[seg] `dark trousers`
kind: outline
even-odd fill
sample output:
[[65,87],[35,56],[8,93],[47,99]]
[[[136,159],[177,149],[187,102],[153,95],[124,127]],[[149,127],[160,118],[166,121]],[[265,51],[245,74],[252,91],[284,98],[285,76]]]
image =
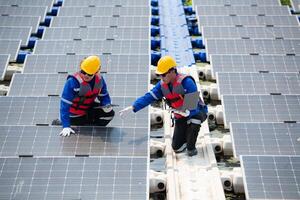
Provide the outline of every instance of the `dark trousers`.
[[182,145],[186,143],[187,147],[188,150],[192,150],[195,149],[195,145],[197,140],[198,134],[200,130],[201,124],[205,120],[207,116],[206,113],[199,113],[198,115],[194,116],[190,119],[186,118],[183,118],[175,119],[175,126],[172,141],[172,147],[174,151],[178,150]]
[[114,110],[110,110],[109,112],[105,112],[105,109],[103,109],[99,107],[92,107],[92,108],[88,110],[87,115],[80,116],[78,117],[73,117],[75,116],[70,117],[71,121],[71,125],[84,126],[106,126],[113,118],[115,114]]

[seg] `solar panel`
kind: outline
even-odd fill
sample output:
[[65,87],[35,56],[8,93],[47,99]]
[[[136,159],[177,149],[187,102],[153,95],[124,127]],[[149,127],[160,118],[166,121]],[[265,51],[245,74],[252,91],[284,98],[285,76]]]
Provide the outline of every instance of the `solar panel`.
[[149,16],[150,14],[150,8],[148,7],[61,7],[58,13],[58,16],[111,16],[115,15],[120,16]]
[[40,17],[38,16],[0,16],[0,26],[20,27],[22,27],[27,26],[32,27],[32,33],[37,33],[39,22],[40,24]]
[[0,14],[3,15],[23,16],[39,16],[41,17],[41,21],[44,21],[47,11],[47,7],[45,6],[0,6]]
[[280,5],[280,2],[277,0],[242,0],[244,1],[236,0],[194,0],[193,3],[195,5],[199,5],[203,6],[208,5],[222,5],[226,6],[239,5],[258,6],[259,4],[259,6],[266,5],[266,6],[273,5]]
[[[53,120],[59,118],[59,111],[60,97],[16,97],[0,96],[0,109],[2,114],[0,117],[0,125],[26,125],[47,124],[51,124]],[[148,113],[148,109],[145,109],[129,116],[125,120],[121,119],[117,113],[122,109],[126,107],[131,105],[135,99],[130,97],[112,97],[112,103],[115,105],[114,110],[116,114],[113,120],[109,123],[108,127],[148,127],[149,122]]]
[[280,39],[278,38],[286,39],[299,39],[300,37],[300,31],[299,27],[212,27],[204,26],[206,27],[202,27],[202,38],[207,39],[211,38],[212,39],[223,39],[227,38],[234,39],[241,39],[245,38],[254,39]]
[[129,0],[125,1],[121,0],[100,1],[96,0],[88,0],[84,1],[80,0],[65,0],[63,1],[63,5],[64,7],[73,6],[82,6],[80,7],[89,6],[101,7],[108,6],[113,6],[117,7],[128,6],[137,6],[135,7],[142,6],[149,6],[149,1],[147,0]]
[[226,73],[217,73],[218,91],[219,95],[234,94],[280,94],[300,94],[300,73],[230,73],[232,72]]
[[0,80],[4,80],[6,70],[9,62],[10,56],[11,55],[3,55],[5,54],[1,55],[0,53]]
[[55,54],[102,54],[100,53],[107,54],[145,54],[149,55],[150,51],[149,40],[145,39],[146,40],[87,40],[83,41],[79,40],[69,41],[49,41],[41,40],[37,41],[35,46],[34,53],[37,54],[50,54],[48,55]]
[[206,42],[207,60],[210,60],[209,55],[216,54],[251,54],[274,55],[282,55],[286,54],[296,55],[300,53],[300,44],[299,46],[300,40],[298,39],[283,39],[285,40],[279,39],[276,40],[272,39],[207,39]]
[[244,6],[239,5],[233,6],[222,6],[224,5],[206,6],[200,5],[196,7],[196,15],[211,16],[211,15],[215,16],[234,15],[240,15],[238,16],[245,15],[291,15],[288,6],[265,6],[253,7],[244,5]]
[[300,12],[300,0],[291,0],[290,3],[291,1],[291,5],[295,13],[296,12]]
[[7,27],[1,26],[0,29],[0,37],[1,39],[10,40],[21,40],[21,45],[23,46],[27,46],[31,32],[32,27]]
[[8,0],[10,1],[4,0],[0,0],[0,5],[15,6],[15,7],[24,6],[47,6],[48,11],[51,11],[52,7],[54,3],[54,0],[23,0]]
[[232,135],[234,155],[238,158],[241,155],[300,155],[300,147],[298,144],[297,138],[300,137],[300,124],[294,123],[231,123],[230,128],[231,135]]
[[297,17],[295,16],[198,16],[198,20],[199,24],[200,27],[205,26],[257,26],[295,26],[299,27],[299,23]]
[[222,101],[224,113],[224,123],[225,127],[228,127],[229,123],[238,122],[279,122],[300,121],[300,95],[222,95]]
[[212,72],[215,77],[217,72],[298,72],[300,71],[300,67],[298,63],[300,63],[300,56],[293,56],[271,55],[210,55],[211,62]]
[[[79,64],[82,59],[89,55],[31,55],[33,54],[27,56],[23,67],[23,73],[49,73],[66,72],[73,73],[79,70]],[[102,63],[101,68],[101,72],[125,72],[148,73],[150,64],[149,55],[100,55],[101,63]]]
[[140,28],[46,28],[42,39],[47,40],[60,40],[81,39],[83,40],[88,39],[126,39],[139,40],[146,39],[150,37],[149,28],[147,27],[142,27],[144,28],[138,27]]
[[1,171],[0,178],[0,193],[2,199],[137,199],[148,199],[147,188],[147,157],[57,157],[55,158],[0,158]]
[[300,156],[241,156],[241,162],[243,174],[243,180],[245,189],[246,199],[251,199],[255,200],[262,199],[300,199],[300,190],[299,185],[300,175],[299,170],[300,160]]
[[[68,75],[66,74],[15,74],[11,82],[9,90],[7,96],[42,96],[61,95],[65,83]],[[102,74],[103,77],[107,85],[110,96],[138,97],[144,95],[148,90],[148,74],[144,73],[144,74],[129,73],[131,74],[118,73],[120,74]]]
[[57,136],[62,131],[62,127],[44,126],[0,126],[0,136],[1,140],[0,145],[1,149],[0,154],[3,157],[10,156],[31,155],[35,157],[42,156],[74,156],[78,155],[99,156],[142,156],[147,157],[148,152],[148,144],[147,128],[130,128],[122,127],[124,128],[112,127],[80,127],[76,128],[76,133],[67,138]]
[[10,59],[11,61],[15,61],[17,58],[17,56],[19,49],[21,45],[21,40],[2,40],[1,38],[0,43],[0,54],[10,54]]
[[51,21],[50,27],[111,27],[109,26],[115,27],[149,27],[149,16],[138,16],[140,17],[130,16],[114,17],[108,16],[94,17],[96,16],[90,17],[65,17],[55,16]]

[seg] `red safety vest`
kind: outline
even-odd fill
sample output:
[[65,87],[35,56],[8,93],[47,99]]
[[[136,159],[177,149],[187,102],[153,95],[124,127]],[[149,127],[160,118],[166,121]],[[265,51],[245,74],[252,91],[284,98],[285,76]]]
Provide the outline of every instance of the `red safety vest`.
[[100,93],[103,86],[101,79],[101,78],[102,77],[97,74],[95,76],[95,82],[93,90],[92,88],[91,88],[89,83],[84,81],[81,77],[79,72],[78,72],[73,75],[72,75],[67,78],[73,77],[77,79],[80,85],[80,88],[72,102],[72,104],[70,108],[70,113],[74,114],[75,115],[85,115],[87,111],[92,105],[94,101],[98,95]]
[[[172,108],[176,109],[180,109],[182,107],[184,100],[185,90],[182,85],[182,82],[185,78],[190,77],[191,77],[194,82],[195,82],[193,78],[191,76],[179,74],[176,77],[175,81],[172,84],[172,90],[171,92],[167,84],[162,81],[160,82],[161,86],[161,89],[164,96],[167,100]],[[182,116],[178,114],[175,114],[175,118],[181,118]]]

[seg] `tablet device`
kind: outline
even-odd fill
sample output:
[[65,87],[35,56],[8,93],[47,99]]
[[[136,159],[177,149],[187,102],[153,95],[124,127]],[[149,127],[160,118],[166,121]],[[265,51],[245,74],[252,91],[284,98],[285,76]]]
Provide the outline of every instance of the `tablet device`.
[[200,96],[199,98],[200,93],[199,91],[195,91],[197,92],[189,93],[185,94],[184,99],[183,106],[179,109],[182,111],[189,110],[193,110],[197,108],[199,100]]

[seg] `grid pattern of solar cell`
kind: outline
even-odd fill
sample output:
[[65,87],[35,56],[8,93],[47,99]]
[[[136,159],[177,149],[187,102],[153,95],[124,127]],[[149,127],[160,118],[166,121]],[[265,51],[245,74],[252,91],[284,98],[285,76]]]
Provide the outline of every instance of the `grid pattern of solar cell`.
[[0,16],[0,26],[4,26],[17,27],[27,26],[32,27],[32,33],[37,33],[38,27],[38,26],[40,22],[41,17],[39,16]]
[[296,121],[300,121],[300,95],[222,95],[222,102],[224,110],[224,123],[225,127],[229,127],[229,122],[275,122]]
[[285,55],[289,54],[296,55],[300,53],[300,45],[299,47],[300,39],[286,39],[284,40],[280,39],[276,40],[268,39],[228,39],[224,40],[220,39],[207,39],[206,42],[207,55],[207,59],[210,60],[209,55],[214,54],[251,54],[274,55]]
[[27,46],[31,32],[32,28],[30,27],[7,27],[1,26],[0,29],[0,37],[3,41],[3,39],[8,40],[21,40],[21,45],[23,46]]
[[17,7],[22,6],[47,6],[49,12],[51,10],[54,3],[54,0],[38,0],[40,1],[32,0],[8,0],[10,1],[4,0],[0,0],[0,5],[15,6]]
[[70,54],[99,54],[103,53],[104,54],[132,54],[149,55],[150,51],[149,41],[150,40],[147,39],[143,40],[87,40],[83,41],[79,40],[69,41],[49,41],[43,40],[37,41],[34,52],[34,54],[49,54],[47,55],[56,54],[65,54],[63,55]]
[[47,40],[64,40],[81,39],[83,40],[88,39],[92,40],[107,39],[121,40],[124,39],[137,40],[141,40],[146,39],[150,37],[149,28],[150,27],[142,27],[144,28],[138,27],[140,28],[47,28],[44,33],[42,39]]
[[219,91],[218,95],[235,94],[294,94],[300,94],[300,73],[217,73],[217,79]]
[[204,6],[200,5],[196,7],[196,14],[199,15],[211,16],[211,15],[215,16],[222,15],[220,16],[233,15],[240,15],[238,16],[245,15],[250,15],[248,16],[255,15],[279,15],[277,16],[284,15],[291,15],[288,6],[259,6],[255,7],[247,6],[238,6],[240,5],[232,6]]
[[[66,79],[68,75],[66,74],[14,74],[11,84],[10,88],[7,95],[10,96],[42,96],[61,95]],[[145,80],[148,80],[148,74],[135,73],[128,74],[121,73],[117,74],[102,74],[107,86],[110,96],[125,96],[138,97],[146,93],[148,89],[147,85]]]
[[138,16],[140,17],[132,16],[110,17],[106,16],[90,17],[64,17],[56,16],[58,17],[54,17],[51,21],[51,27],[102,27],[106,26],[107,27],[111,27],[109,26],[116,27],[148,27],[149,21],[149,16]]
[[209,5],[222,5],[226,6],[239,5],[258,6],[258,5],[260,6],[267,5],[265,6],[276,5],[280,5],[280,2],[277,0],[262,0],[264,1],[258,0],[242,0],[244,1],[236,0],[194,0],[193,3],[195,5],[204,5],[202,6]]
[[0,140],[1,138],[0,147],[0,156],[4,157],[9,156],[14,156],[31,155],[35,157],[38,156],[74,156],[78,155],[101,156],[142,156],[147,157],[147,142],[148,144],[147,128],[130,128],[125,127],[121,128],[115,127],[75,127],[76,133],[67,138],[59,137],[58,134],[61,130],[61,127],[49,126],[0,126]]
[[214,39],[222,38],[223,39],[227,38],[236,39],[274,39],[299,39],[300,37],[300,31],[299,27],[224,27],[212,27],[204,26],[206,27],[202,27],[202,38],[207,39],[209,38]]
[[300,125],[296,123],[230,123],[230,130],[232,137],[234,153],[235,157],[239,157],[241,155],[300,155],[300,147],[298,144],[297,138],[300,137],[300,133],[299,131]]
[[[49,73],[66,72],[73,73],[78,71],[80,61],[85,57],[89,55],[87,54],[85,55],[28,55],[26,58],[23,69],[23,73]],[[149,64],[149,55],[100,55],[102,65],[101,66],[101,72],[124,72],[147,73]]]
[[[59,109],[60,97],[16,97],[0,96],[0,109],[2,114],[0,117],[0,125],[26,125],[47,124],[51,124],[53,120],[59,118]],[[121,119],[117,114],[114,118],[108,125],[110,127],[148,127],[149,122],[148,113],[148,109],[143,109],[143,110],[129,116],[125,120]],[[112,97],[112,102],[115,106],[113,108],[116,114],[117,112],[126,107],[131,105],[135,98],[127,97]]]
[[200,27],[205,26],[257,26],[299,26],[299,22],[296,16],[198,16],[199,25]]
[[212,72],[214,76],[218,72],[258,72],[262,71],[269,72],[300,72],[300,67],[298,63],[300,63],[300,56],[292,56],[270,55],[210,55],[211,60]]
[[3,55],[5,54],[1,55],[0,53],[0,80],[4,80],[5,74],[7,68],[8,62],[9,64],[10,55]]
[[3,15],[23,16],[39,16],[41,17],[41,21],[44,21],[47,11],[47,7],[43,6],[0,6],[0,14]]
[[145,6],[147,7],[61,7],[58,13],[58,16],[111,16],[115,15],[122,16],[148,16],[150,15],[150,11],[149,7]]
[[2,199],[116,199],[134,199],[138,200],[148,198],[145,185],[147,185],[147,170],[147,158],[131,157],[96,157],[64,158],[56,157],[54,158],[0,158],[0,165],[1,169],[0,180],[0,191]]
[[0,40],[0,54],[10,54],[10,60],[16,61],[14,60],[16,60],[18,51],[21,45],[21,40]]
[[294,11],[296,12],[300,12],[300,1],[298,0],[291,0],[291,4]]
[[255,200],[256,199],[300,199],[300,189],[299,185],[300,175],[299,170],[300,160],[300,156],[242,156],[241,161],[244,177],[243,181],[245,186],[246,198]]
[[107,1],[89,0],[84,0],[86,1],[78,0],[64,0],[63,5],[65,7],[72,6],[82,6],[80,7],[89,6],[96,6],[94,7],[113,6],[135,6],[137,7],[142,6],[147,6],[149,5],[149,1],[147,0],[125,0],[127,1],[121,0],[113,0]]

